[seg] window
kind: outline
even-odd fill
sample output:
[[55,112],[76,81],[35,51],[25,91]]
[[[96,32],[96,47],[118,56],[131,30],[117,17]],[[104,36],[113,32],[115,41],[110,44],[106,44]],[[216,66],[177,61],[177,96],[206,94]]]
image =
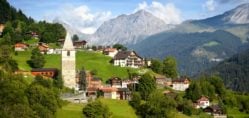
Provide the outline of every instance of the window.
[[67,56],[70,56],[70,51],[67,51]]

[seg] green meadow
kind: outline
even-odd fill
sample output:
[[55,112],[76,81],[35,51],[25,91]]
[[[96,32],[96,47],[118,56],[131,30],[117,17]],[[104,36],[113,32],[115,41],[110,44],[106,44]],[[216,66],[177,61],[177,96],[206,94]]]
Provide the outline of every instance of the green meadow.
[[[123,78],[128,78],[128,69],[131,73],[136,72],[140,71],[138,70],[140,69],[124,68],[114,66],[110,63],[111,59],[111,57],[106,56],[100,53],[95,52],[83,51],[77,51],[76,58],[76,67],[77,69],[81,69],[83,66],[87,71],[96,70],[97,72],[96,76],[102,78],[104,81],[112,77],[116,77],[115,76]],[[17,60],[18,66],[20,70],[27,70],[27,71],[31,70],[31,68],[28,64],[27,61],[30,59],[31,55],[31,51],[25,51],[23,52],[17,52],[17,54],[12,57],[16,60]],[[61,55],[57,55],[45,55],[46,62],[44,68],[56,68],[61,69]]]

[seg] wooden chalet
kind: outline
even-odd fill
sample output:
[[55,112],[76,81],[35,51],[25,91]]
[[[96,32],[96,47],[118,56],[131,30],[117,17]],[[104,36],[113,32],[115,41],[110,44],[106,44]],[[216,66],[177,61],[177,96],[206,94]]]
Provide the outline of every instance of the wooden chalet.
[[54,78],[58,75],[58,69],[54,68],[36,68],[38,69],[33,69],[31,70],[31,74],[35,76],[40,75],[45,77]]

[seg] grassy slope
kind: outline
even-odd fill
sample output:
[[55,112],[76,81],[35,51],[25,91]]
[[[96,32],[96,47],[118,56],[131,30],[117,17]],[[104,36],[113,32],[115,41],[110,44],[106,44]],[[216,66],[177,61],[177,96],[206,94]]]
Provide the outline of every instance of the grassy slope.
[[230,116],[234,118],[249,118],[249,114],[248,114],[241,112],[236,108],[228,108],[228,112],[227,110],[229,118]]
[[[106,80],[111,77],[116,76],[123,78],[128,78],[127,69],[130,69],[131,72],[134,72],[138,70],[136,69],[126,68],[116,67],[109,63],[109,62],[111,59],[110,57],[102,55],[103,54],[98,53],[83,51],[79,51],[81,52],[77,52],[76,61],[77,64],[76,65],[77,69],[79,69],[83,67],[83,65],[86,70],[91,70],[96,69],[97,71],[97,76],[103,78],[103,80]],[[30,51],[26,51],[24,52],[18,52],[18,55],[14,56],[14,59],[17,60],[19,68],[19,69],[24,70],[31,70],[31,69],[27,63],[27,60],[29,60],[31,55],[31,53]],[[61,56],[59,55],[45,55],[46,61],[45,68],[56,68],[61,69]]]
[[[129,105],[127,101],[120,100],[102,99],[101,100],[102,102],[107,105],[112,113],[113,117],[111,118],[136,118],[135,112],[133,108],[130,106]],[[64,106],[60,109],[57,111],[56,116],[58,118],[81,118],[83,117],[82,114],[83,105],[81,104],[76,104],[70,103]]]
[[110,110],[113,114],[113,118],[136,118],[136,115],[134,110],[130,105],[129,107],[128,101],[120,100],[103,99],[101,99],[101,100],[102,102],[108,106]]
[[58,118],[81,118],[83,117],[82,112],[83,104],[76,104],[70,103],[66,105],[62,107],[62,108],[57,111],[56,116]]

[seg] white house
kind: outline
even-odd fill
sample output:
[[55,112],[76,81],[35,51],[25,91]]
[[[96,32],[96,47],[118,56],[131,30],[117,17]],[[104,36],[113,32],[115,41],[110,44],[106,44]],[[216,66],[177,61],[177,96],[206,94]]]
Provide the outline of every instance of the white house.
[[201,97],[201,98],[196,101],[196,105],[194,106],[198,109],[201,108],[205,109],[203,108],[206,108],[210,106],[210,102],[208,98],[204,96]]
[[118,89],[114,87],[104,87],[99,89],[104,93],[104,98],[111,99],[116,99],[120,97],[117,95],[117,93]]
[[15,51],[26,51],[24,50],[28,49],[28,45],[23,43],[17,43],[13,46],[15,47]]
[[118,52],[119,51],[115,48],[106,48],[103,50],[103,54],[107,55],[113,58]]
[[172,81],[172,89],[180,91],[184,91],[188,88],[190,83],[189,79],[185,78],[180,78],[182,79],[177,79]]
[[121,51],[119,52],[115,55],[113,60],[114,64],[114,66],[126,67],[137,68],[144,66],[144,61],[142,57],[141,59],[141,57],[137,55],[135,51]]

